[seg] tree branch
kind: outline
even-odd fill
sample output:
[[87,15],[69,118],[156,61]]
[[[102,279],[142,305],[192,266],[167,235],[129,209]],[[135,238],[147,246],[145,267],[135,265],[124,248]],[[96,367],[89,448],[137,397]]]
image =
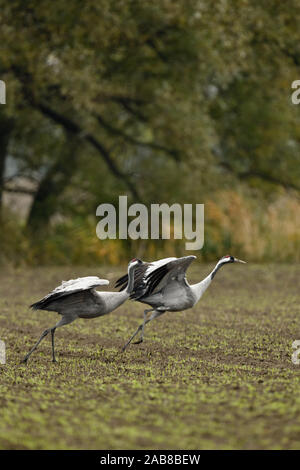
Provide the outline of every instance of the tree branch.
[[63,126],[67,131],[80,137],[90,143],[96,150],[100,152],[103,158],[111,172],[118,178],[124,181],[126,185],[135,199],[140,200],[140,196],[137,190],[130,180],[128,176],[124,173],[118,169],[111,157],[108,150],[91,134],[83,131],[78,124],[42,103],[32,103],[34,107],[41,111],[45,115],[50,118],[57,123]]
[[234,174],[241,179],[249,179],[255,177],[261,179],[270,183],[280,185],[286,189],[290,189],[300,191],[300,187],[297,185],[291,182],[284,181],[279,178],[277,178],[270,174],[262,170],[256,169],[249,170],[244,172],[236,172],[233,166],[228,163],[223,161],[219,163],[223,168],[230,172]]
[[96,117],[99,124],[109,132],[114,135],[120,136],[121,137],[128,142],[134,145],[142,147],[151,148],[155,150],[163,151],[163,152],[168,154],[173,157],[177,161],[179,161],[179,152],[174,149],[170,149],[160,144],[149,142],[142,142],[125,133],[125,132],[112,126],[107,122],[97,113]]
[[128,113],[132,115],[136,118],[143,122],[148,122],[148,118],[136,107],[144,103],[146,103],[141,100],[122,96],[112,96],[111,95],[110,100],[115,102],[121,105]]
[[19,79],[23,86],[23,96],[30,105],[55,122],[63,126],[66,131],[78,136],[91,144],[102,156],[109,169],[115,177],[123,181],[131,193],[134,199],[141,200],[139,193],[134,184],[130,180],[129,176],[124,173],[120,170],[118,168],[112,159],[108,150],[91,134],[83,130],[79,125],[63,115],[52,109],[41,101],[37,101],[30,89],[29,84],[26,88],[26,84],[33,83],[33,81],[30,73],[23,69],[16,66],[12,66],[12,71]]
[[36,192],[35,190],[31,190],[27,188],[17,187],[19,188],[12,188],[3,186],[3,192],[17,193],[30,195],[32,196],[36,194]]

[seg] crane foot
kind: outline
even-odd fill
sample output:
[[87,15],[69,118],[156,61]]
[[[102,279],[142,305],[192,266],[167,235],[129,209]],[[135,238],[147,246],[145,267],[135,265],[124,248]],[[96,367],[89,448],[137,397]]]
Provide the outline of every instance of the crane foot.
[[133,343],[134,344],[139,344],[143,342],[144,341],[142,337],[141,339],[140,339]]

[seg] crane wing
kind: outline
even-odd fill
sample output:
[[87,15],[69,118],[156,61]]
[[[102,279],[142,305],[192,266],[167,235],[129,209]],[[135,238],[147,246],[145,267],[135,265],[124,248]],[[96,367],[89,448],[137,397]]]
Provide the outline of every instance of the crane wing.
[[[138,287],[142,285],[146,276],[164,264],[172,260],[176,260],[176,258],[167,258],[159,260],[152,262],[144,262],[135,269],[134,276],[134,287],[133,291],[135,291]],[[120,291],[124,290],[127,286],[128,282],[128,274],[121,277],[116,281],[115,286],[116,288],[120,288]]]
[[51,292],[39,301],[29,306],[34,309],[44,309],[49,303],[54,301],[60,298],[65,297],[78,292],[88,291],[102,285],[109,285],[109,280],[101,279],[96,276],[90,276],[81,278],[72,279],[68,281],[62,281],[61,285],[57,287]]
[[[139,285],[142,281],[145,275],[151,264],[146,262],[142,262],[144,263],[138,266],[137,266],[134,272],[134,288]],[[127,286],[128,282],[128,274],[126,274],[120,278],[116,281],[115,286],[116,288],[120,288],[120,291],[124,290]]]
[[[179,258],[172,257],[159,260],[149,263],[143,262],[143,264],[136,269],[134,276],[134,287],[130,297],[137,300],[149,296],[157,287],[162,288],[167,283],[169,279],[174,277],[179,280],[185,279],[186,270],[190,264],[196,257],[194,256],[189,256],[185,257]],[[126,288],[128,281],[128,275],[126,275],[117,280],[115,287],[120,287],[120,291]]]
[[182,282],[186,280],[186,271],[189,266],[194,259],[196,259],[196,256],[185,256],[187,257],[177,258],[164,264],[156,269],[151,271],[145,278],[145,286],[142,293],[133,291],[132,297],[137,299],[142,297],[144,298],[152,294],[156,290],[160,290],[172,280],[176,280]]

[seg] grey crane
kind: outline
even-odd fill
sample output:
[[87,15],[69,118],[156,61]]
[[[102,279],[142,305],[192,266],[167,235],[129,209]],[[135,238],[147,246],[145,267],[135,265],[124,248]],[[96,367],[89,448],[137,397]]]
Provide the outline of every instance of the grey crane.
[[134,272],[137,267],[143,263],[139,260],[133,258],[128,265],[128,273],[127,275],[128,281],[126,289],[121,292],[99,292],[94,289],[99,286],[108,285],[110,281],[93,276],[85,277],[67,281],[63,281],[61,285],[56,288],[42,299],[30,306],[35,310],[42,310],[58,312],[62,317],[56,325],[45,330],[36,343],[24,358],[22,362],[27,362],[30,356],[35,350],[43,339],[50,333],[52,338],[52,358],[53,362],[57,362],[55,357],[54,338],[55,331],[57,328],[70,323],[79,318],[90,319],[105,315],[116,309],[128,299],[134,286]]
[[[123,348],[123,352],[140,331],[140,339],[135,344],[143,342],[145,325],[154,319],[168,311],[172,312],[185,310],[194,306],[200,299],[212,281],[218,270],[225,265],[236,262],[246,263],[228,254],[220,259],[211,273],[200,282],[190,286],[186,278],[186,271],[189,266],[196,256],[189,256],[178,258],[167,258],[149,263],[145,262],[141,262],[134,274],[134,286],[130,298],[137,301],[150,305],[152,308],[144,310],[144,321],[137,329]],[[116,287],[120,287],[121,292],[128,284],[128,274],[117,280]],[[146,316],[152,312],[148,319]]]

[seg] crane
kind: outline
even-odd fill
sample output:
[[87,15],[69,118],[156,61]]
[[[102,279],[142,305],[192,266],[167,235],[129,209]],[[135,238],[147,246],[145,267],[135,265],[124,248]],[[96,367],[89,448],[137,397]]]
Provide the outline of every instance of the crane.
[[[219,260],[210,274],[198,283],[191,285],[187,282],[186,275],[186,271],[189,266],[196,258],[196,256],[187,256],[179,258],[167,258],[149,263],[141,261],[134,274],[134,286],[130,296],[131,299],[150,305],[152,308],[144,310],[144,321],[137,329],[123,348],[123,352],[140,331],[140,338],[135,344],[141,343],[144,338],[144,329],[146,324],[168,311],[174,312],[188,309],[194,306],[200,299],[214,278],[218,270],[225,265],[236,262],[245,263],[245,262],[227,254]],[[120,287],[121,292],[128,284],[128,274],[117,280],[115,287]],[[146,316],[152,312],[148,319]]]
[[98,292],[95,288],[99,286],[109,285],[109,281],[105,279],[101,279],[95,276],[91,276],[65,281],[42,299],[29,307],[35,310],[43,310],[56,312],[62,316],[56,325],[45,330],[36,343],[24,358],[22,362],[27,363],[30,356],[36,349],[42,340],[51,332],[52,342],[52,361],[56,362],[54,343],[54,335],[57,328],[70,323],[79,318],[90,319],[105,315],[116,309],[128,299],[134,286],[134,273],[136,268],[142,264],[141,260],[134,259],[129,262],[127,276],[128,280],[126,289],[121,292]]

